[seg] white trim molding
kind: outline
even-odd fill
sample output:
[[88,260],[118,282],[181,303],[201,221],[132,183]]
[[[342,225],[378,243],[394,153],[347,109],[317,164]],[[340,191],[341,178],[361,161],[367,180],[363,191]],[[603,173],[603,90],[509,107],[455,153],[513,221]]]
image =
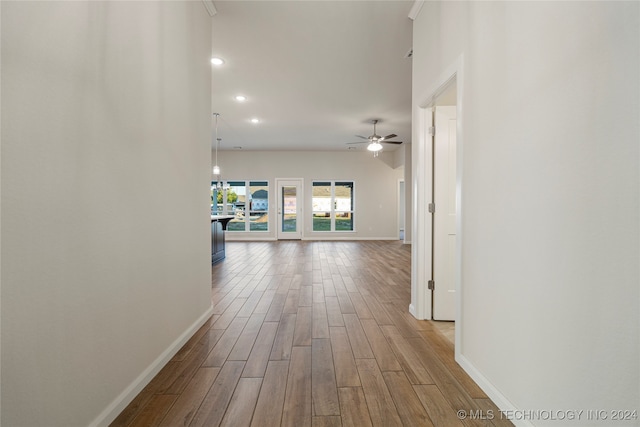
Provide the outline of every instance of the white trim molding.
[[412,230],[411,297],[410,313],[419,320],[431,319],[431,293],[427,288],[427,282],[431,275],[430,248],[431,236],[430,217],[428,213],[429,194],[431,190],[431,175],[426,172],[431,169],[431,157],[430,143],[427,139],[428,130],[431,125],[431,114],[429,109],[418,107],[413,110],[413,140],[418,142],[412,145]]
[[213,305],[212,305],[188,328],[163,352],[119,395],[107,406],[89,426],[94,427],[109,425],[159,372],[183,346],[213,314]]
[[[470,361],[460,354],[456,354],[455,360],[469,375],[496,405],[500,411],[515,411],[520,410],[508,399],[479,371],[476,368]],[[516,427],[533,427],[531,421],[524,419],[509,419]],[[493,414],[496,419],[501,419],[501,414]]]

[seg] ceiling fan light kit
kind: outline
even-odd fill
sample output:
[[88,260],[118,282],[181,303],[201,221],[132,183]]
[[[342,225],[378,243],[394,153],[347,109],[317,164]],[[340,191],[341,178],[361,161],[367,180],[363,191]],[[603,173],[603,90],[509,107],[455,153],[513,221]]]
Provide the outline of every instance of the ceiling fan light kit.
[[384,148],[383,147],[379,142],[372,142],[367,146],[367,150],[369,151],[376,152],[380,151]]
[[395,144],[402,144],[402,141],[390,141],[388,140],[394,138],[398,135],[394,134],[390,134],[386,136],[382,137],[376,133],[376,124],[381,120],[374,119],[370,122],[372,122],[374,127],[372,136],[366,137],[359,135],[355,135],[358,137],[367,140],[362,142],[346,143],[349,145],[355,144],[368,143],[367,150],[372,152],[376,158],[381,150],[382,151],[383,147],[382,143]]

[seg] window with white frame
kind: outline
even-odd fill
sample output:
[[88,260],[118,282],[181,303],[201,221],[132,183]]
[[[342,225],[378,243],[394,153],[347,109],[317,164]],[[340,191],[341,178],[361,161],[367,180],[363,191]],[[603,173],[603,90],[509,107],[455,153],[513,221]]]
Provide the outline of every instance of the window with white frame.
[[268,231],[269,217],[268,213],[269,209],[269,186],[267,181],[249,181],[249,204],[248,209],[249,215],[247,220],[249,224],[249,231]]
[[314,181],[312,184],[312,199],[313,231],[354,231],[354,183],[351,181]]
[[212,214],[216,213],[236,216],[227,225],[227,231],[232,232],[256,231],[257,232],[268,231],[269,221],[268,213],[269,211],[269,185],[268,181],[227,181],[222,183],[212,182]]

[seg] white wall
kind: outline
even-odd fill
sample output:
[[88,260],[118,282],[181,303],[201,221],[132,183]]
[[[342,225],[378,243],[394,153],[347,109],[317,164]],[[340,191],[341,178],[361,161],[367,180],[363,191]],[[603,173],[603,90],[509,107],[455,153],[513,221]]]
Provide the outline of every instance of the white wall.
[[8,426],[79,426],[108,423],[201,322],[210,310],[210,261],[208,187],[211,114],[210,85],[211,19],[200,2],[1,2],[2,11],[2,278],[2,405],[1,424]]
[[[443,73],[462,56],[464,91],[461,104],[464,158],[462,184],[462,308],[459,325],[462,334],[457,358],[503,408],[561,410],[640,410],[639,190],[640,4],[636,2],[426,2],[414,24],[413,116]],[[583,417],[576,425],[640,425],[639,419],[625,422],[592,422]],[[535,420],[534,425],[565,425]],[[421,142],[414,131],[413,145]]]
[[399,201],[397,180],[403,178],[403,167],[393,168],[387,164],[393,164],[393,153],[382,153],[377,159],[369,152],[275,151],[218,151],[219,162],[224,180],[268,180],[270,184],[270,216],[269,232],[239,234],[230,232],[226,234],[227,239],[275,239],[276,223],[276,197],[275,178],[304,178],[305,211],[308,217],[312,211],[312,180],[339,180],[354,181],[355,209],[355,232],[313,232],[311,220],[305,216],[303,238],[307,240],[340,239],[398,239],[398,205]]

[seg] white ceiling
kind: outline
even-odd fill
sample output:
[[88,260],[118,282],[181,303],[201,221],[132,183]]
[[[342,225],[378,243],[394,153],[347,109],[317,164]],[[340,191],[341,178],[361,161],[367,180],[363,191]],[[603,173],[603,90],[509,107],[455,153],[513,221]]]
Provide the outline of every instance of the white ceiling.
[[[412,22],[408,17],[413,1],[271,1],[237,1],[215,1],[216,14],[213,18],[213,54],[226,60],[224,65],[212,68],[212,109],[219,114],[218,137],[222,138],[219,150],[347,150],[349,142],[364,141],[354,135],[370,136],[373,132],[372,119],[379,119],[377,130],[378,135],[397,134],[396,141],[411,142],[411,59],[406,57],[412,46]],[[242,104],[233,98],[240,93],[248,99]],[[395,150],[398,146],[386,144],[384,150]],[[258,124],[251,124],[250,119],[256,117],[262,121]],[[359,150],[366,150],[366,143],[354,146]]]

